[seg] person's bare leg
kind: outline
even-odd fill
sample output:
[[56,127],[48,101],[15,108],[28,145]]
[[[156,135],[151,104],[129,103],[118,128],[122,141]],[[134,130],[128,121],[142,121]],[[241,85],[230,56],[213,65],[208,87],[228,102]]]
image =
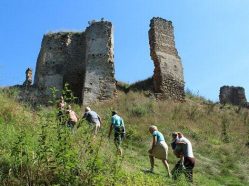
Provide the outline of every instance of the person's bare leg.
[[119,155],[122,156],[123,154],[122,148],[120,147],[119,146],[118,151]]
[[151,167],[150,171],[153,172],[154,170],[154,157],[149,155]]
[[168,176],[171,177],[171,173],[169,168],[169,164],[168,164],[167,160],[162,160],[163,163],[168,173]]

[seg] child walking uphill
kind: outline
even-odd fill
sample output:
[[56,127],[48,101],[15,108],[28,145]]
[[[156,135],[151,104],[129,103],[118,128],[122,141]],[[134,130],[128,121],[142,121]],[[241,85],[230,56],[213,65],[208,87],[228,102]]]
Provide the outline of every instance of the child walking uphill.
[[160,132],[158,130],[156,126],[153,125],[149,127],[149,131],[152,135],[153,137],[152,146],[150,150],[148,151],[149,153],[149,157],[151,165],[151,167],[149,171],[153,173],[154,169],[154,158],[161,159],[168,173],[168,176],[171,177],[171,174],[169,169],[169,165],[167,161],[168,155],[168,146],[165,141],[163,134]]

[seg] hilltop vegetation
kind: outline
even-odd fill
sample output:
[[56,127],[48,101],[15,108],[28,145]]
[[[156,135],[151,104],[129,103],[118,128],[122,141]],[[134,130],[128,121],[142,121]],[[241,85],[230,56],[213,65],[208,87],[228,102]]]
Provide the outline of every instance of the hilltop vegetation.
[[[186,137],[190,139],[193,145],[194,154],[197,160],[196,166],[194,170],[194,185],[249,185],[249,166],[248,162],[249,146],[249,113],[247,109],[242,109],[229,105],[223,107],[188,92],[186,102],[180,103],[169,101],[156,101],[153,97],[145,96],[144,92],[136,92],[130,91],[126,94],[120,91],[115,99],[111,101],[91,105],[92,109],[98,112],[104,120],[103,126],[97,138],[93,138],[89,133],[87,122],[81,121],[78,129],[73,133],[67,128],[60,125],[56,118],[57,111],[54,104],[48,107],[42,106],[31,107],[28,103],[19,103],[16,98],[18,90],[0,90],[0,185],[6,185],[188,185],[183,176],[176,182],[167,177],[166,171],[161,162],[156,160],[155,174],[145,174],[143,170],[150,167],[147,151],[150,147],[151,137],[147,128],[152,124],[157,125],[159,130],[165,135],[168,145],[171,140],[170,134],[174,131],[181,131]],[[116,109],[125,120],[127,131],[127,138],[124,144],[124,157],[116,156],[113,140],[107,138],[112,108]],[[170,148],[169,153],[169,161],[171,170],[177,161]],[[83,108],[78,105],[71,106],[81,117]]]

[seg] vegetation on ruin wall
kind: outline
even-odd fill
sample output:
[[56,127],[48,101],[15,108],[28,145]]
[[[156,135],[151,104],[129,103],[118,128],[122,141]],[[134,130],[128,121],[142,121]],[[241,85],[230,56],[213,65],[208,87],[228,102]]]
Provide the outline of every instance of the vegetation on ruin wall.
[[[17,90],[1,90],[0,96],[0,185],[188,185],[183,176],[176,182],[167,178],[165,169],[160,160],[156,161],[155,174],[145,174],[142,170],[149,167],[149,162],[147,151],[150,145],[151,137],[147,129],[149,125],[156,124],[161,132],[165,135],[166,139],[169,145],[171,131],[181,131],[191,140],[197,161],[194,171],[194,179],[195,185],[247,185],[249,181],[248,147],[249,137],[249,117],[248,110],[239,110],[235,107],[229,105],[220,109],[220,106],[188,92],[186,103],[176,103],[168,101],[157,102],[152,98],[145,97],[142,92],[129,92],[125,94],[121,92],[115,100],[108,102],[95,104],[90,106],[102,116],[104,123],[99,135],[94,140],[90,134],[87,123],[81,121],[78,129],[73,132],[58,123],[56,119],[57,110],[55,106],[46,107],[38,106],[34,109],[30,105],[16,102]],[[107,135],[109,126],[110,114],[111,109],[116,109],[125,120],[127,131],[127,138],[124,144],[124,157],[116,157],[113,139],[108,140]],[[177,160],[169,149],[169,161],[171,170]],[[73,104],[73,108],[81,117],[83,108]]]

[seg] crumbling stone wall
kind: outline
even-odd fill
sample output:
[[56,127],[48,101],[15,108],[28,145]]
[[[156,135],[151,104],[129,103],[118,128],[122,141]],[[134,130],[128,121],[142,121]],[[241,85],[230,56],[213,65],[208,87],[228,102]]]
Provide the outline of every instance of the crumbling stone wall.
[[84,33],[59,32],[57,33],[51,33],[44,35],[40,52],[38,57],[34,82],[34,84],[44,96],[50,96],[50,87],[54,87],[60,91],[62,90],[65,83],[69,83],[70,87],[74,93],[77,97],[81,98],[81,95],[83,86],[85,67],[85,37]]
[[[113,63],[113,36],[111,23],[106,21],[101,21],[99,22],[92,22],[85,32],[67,32],[49,33],[44,35],[41,48],[36,65],[36,71],[34,81],[34,85],[38,90],[40,97],[48,100],[50,93],[50,87],[54,87],[60,91],[63,89],[65,83],[69,83],[69,88],[73,91],[74,95],[79,98],[79,101],[83,101],[85,103],[89,103],[98,99],[103,99],[112,97],[113,93],[116,89],[114,82]],[[94,95],[96,96],[90,96],[90,94]],[[101,82],[105,80],[105,83]]]
[[247,100],[245,95],[245,91],[243,87],[226,86],[222,86],[220,89],[219,99],[221,104],[229,104],[242,106],[246,106],[247,104]]
[[150,50],[150,54],[155,66],[153,78],[154,90],[161,99],[171,99],[176,100],[183,101],[185,96],[184,89],[184,84],[183,69],[182,65],[181,60],[175,47],[174,34],[174,29],[171,21],[168,21],[164,19],[156,17],[158,18],[152,18],[150,24],[149,36]]
[[103,100],[111,98],[115,95],[116,88],[114,76],[114,62],[113,39],[113,31],[112,24],[109,22],[94,22],[91,26],[86,29],[86,69],[84,86],[83,93],[83,104],[88,104],[96,100]]
[[25,72],[26,77],[24,82],[23,85],[24,86],[27,88],[31,87],[32,83],[32,69],[31,68],[27,68]]

